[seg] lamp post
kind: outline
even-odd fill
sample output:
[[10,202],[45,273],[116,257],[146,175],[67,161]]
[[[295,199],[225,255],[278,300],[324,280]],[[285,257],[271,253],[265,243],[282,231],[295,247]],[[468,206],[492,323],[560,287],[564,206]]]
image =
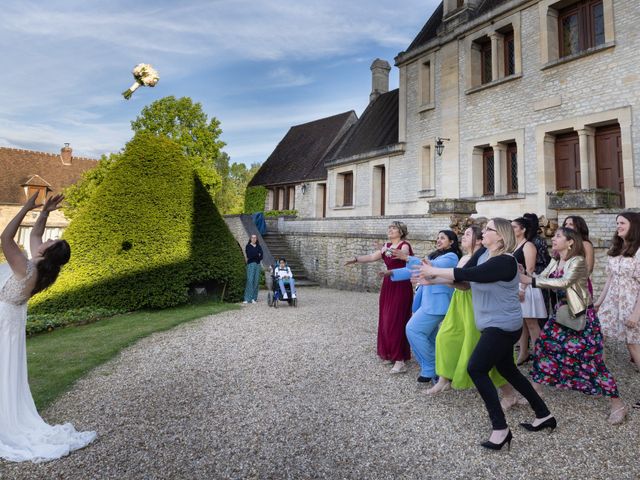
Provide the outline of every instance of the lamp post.
[[439,156],[441,156],[444,150],[444,145],[443,141],[450,141],[450,139],[448,138],[437,137],[435,146],[436,154]]

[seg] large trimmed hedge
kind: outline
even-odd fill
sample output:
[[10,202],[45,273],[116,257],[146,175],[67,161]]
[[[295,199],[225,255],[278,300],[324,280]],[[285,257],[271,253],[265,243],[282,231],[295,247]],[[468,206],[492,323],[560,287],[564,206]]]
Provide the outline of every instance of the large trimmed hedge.
[[268,190],[263,186],[255,186],[251,187],[247,187],[245,191],[244,208],[244,214],[251,214],[259,212],[263,212],[265,209],[265,204],[268,193]]
[[210,195],[194,173],[193,167],[177,144],[170,139],[139,131],[127,145],[122,156],[74,219],[63,235],[72,247],[72,258],[55,284],[48,290],[34,297],[31,303],[32,313],[43,313],[76,309],[88,306],[132,311],[143,308],[163,308],[188,301],[190,286],[203,285],[224,294],[225,299],[235,301],[241,298],[244,282],[244,259],[240,249],[217,210]]

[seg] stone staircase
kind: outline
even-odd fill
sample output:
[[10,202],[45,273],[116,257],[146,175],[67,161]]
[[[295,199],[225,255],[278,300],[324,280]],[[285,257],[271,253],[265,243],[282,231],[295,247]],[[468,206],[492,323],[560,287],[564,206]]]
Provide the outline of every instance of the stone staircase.
[[267,233],[262,237],[275,261],[277,262],[279,258],[286,258],[288,266],[290,267],[295,279],[296,286],[317,286],[317,283],[308,279],[306,272],[300,259],[294,252],[289,249],[285,236],[281,234],[273,233]]

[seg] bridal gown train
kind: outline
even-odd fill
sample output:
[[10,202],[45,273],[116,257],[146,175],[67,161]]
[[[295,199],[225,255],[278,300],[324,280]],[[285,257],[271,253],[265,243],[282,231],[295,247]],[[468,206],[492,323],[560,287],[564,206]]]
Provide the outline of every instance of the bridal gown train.
[[40,462],[59,458],[87,445],[96,438],[95,432],[79,432],[69,423],[62,425],[48,425],[38,414],[28,385],[26,351],[26,335],[25,331],[28,295],[25,291],[24,287],[28,279],[35,271],[34,263],[28,262],[27,275],[22,281],[15,277],[8,264],[0,264],[0,457],[7,460],[19,462],[24,461]]

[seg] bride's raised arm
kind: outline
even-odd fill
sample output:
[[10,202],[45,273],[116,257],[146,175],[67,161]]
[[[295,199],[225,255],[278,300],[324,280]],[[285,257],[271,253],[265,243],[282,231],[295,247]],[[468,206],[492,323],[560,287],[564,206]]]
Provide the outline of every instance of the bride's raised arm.
[[32,229],[30,235],[30,249],[32,256],[37,252],[39,247],[43,244],[43,240],[42,240],[48,218],[50,212],[58,209],[60,204],[64,199],[63,194],[57,194],[46,199],[43,208]]
[[4,255],[11,269],[17,277],[21,278],[26,276],[27,268],[27,259],[14,239],[18,231],[19,227],[27,213],[31,210],[41,206],[35,203],[38,195],[37,193],[30,197],[23,207],[9,223],[0,235],[0,244]]

